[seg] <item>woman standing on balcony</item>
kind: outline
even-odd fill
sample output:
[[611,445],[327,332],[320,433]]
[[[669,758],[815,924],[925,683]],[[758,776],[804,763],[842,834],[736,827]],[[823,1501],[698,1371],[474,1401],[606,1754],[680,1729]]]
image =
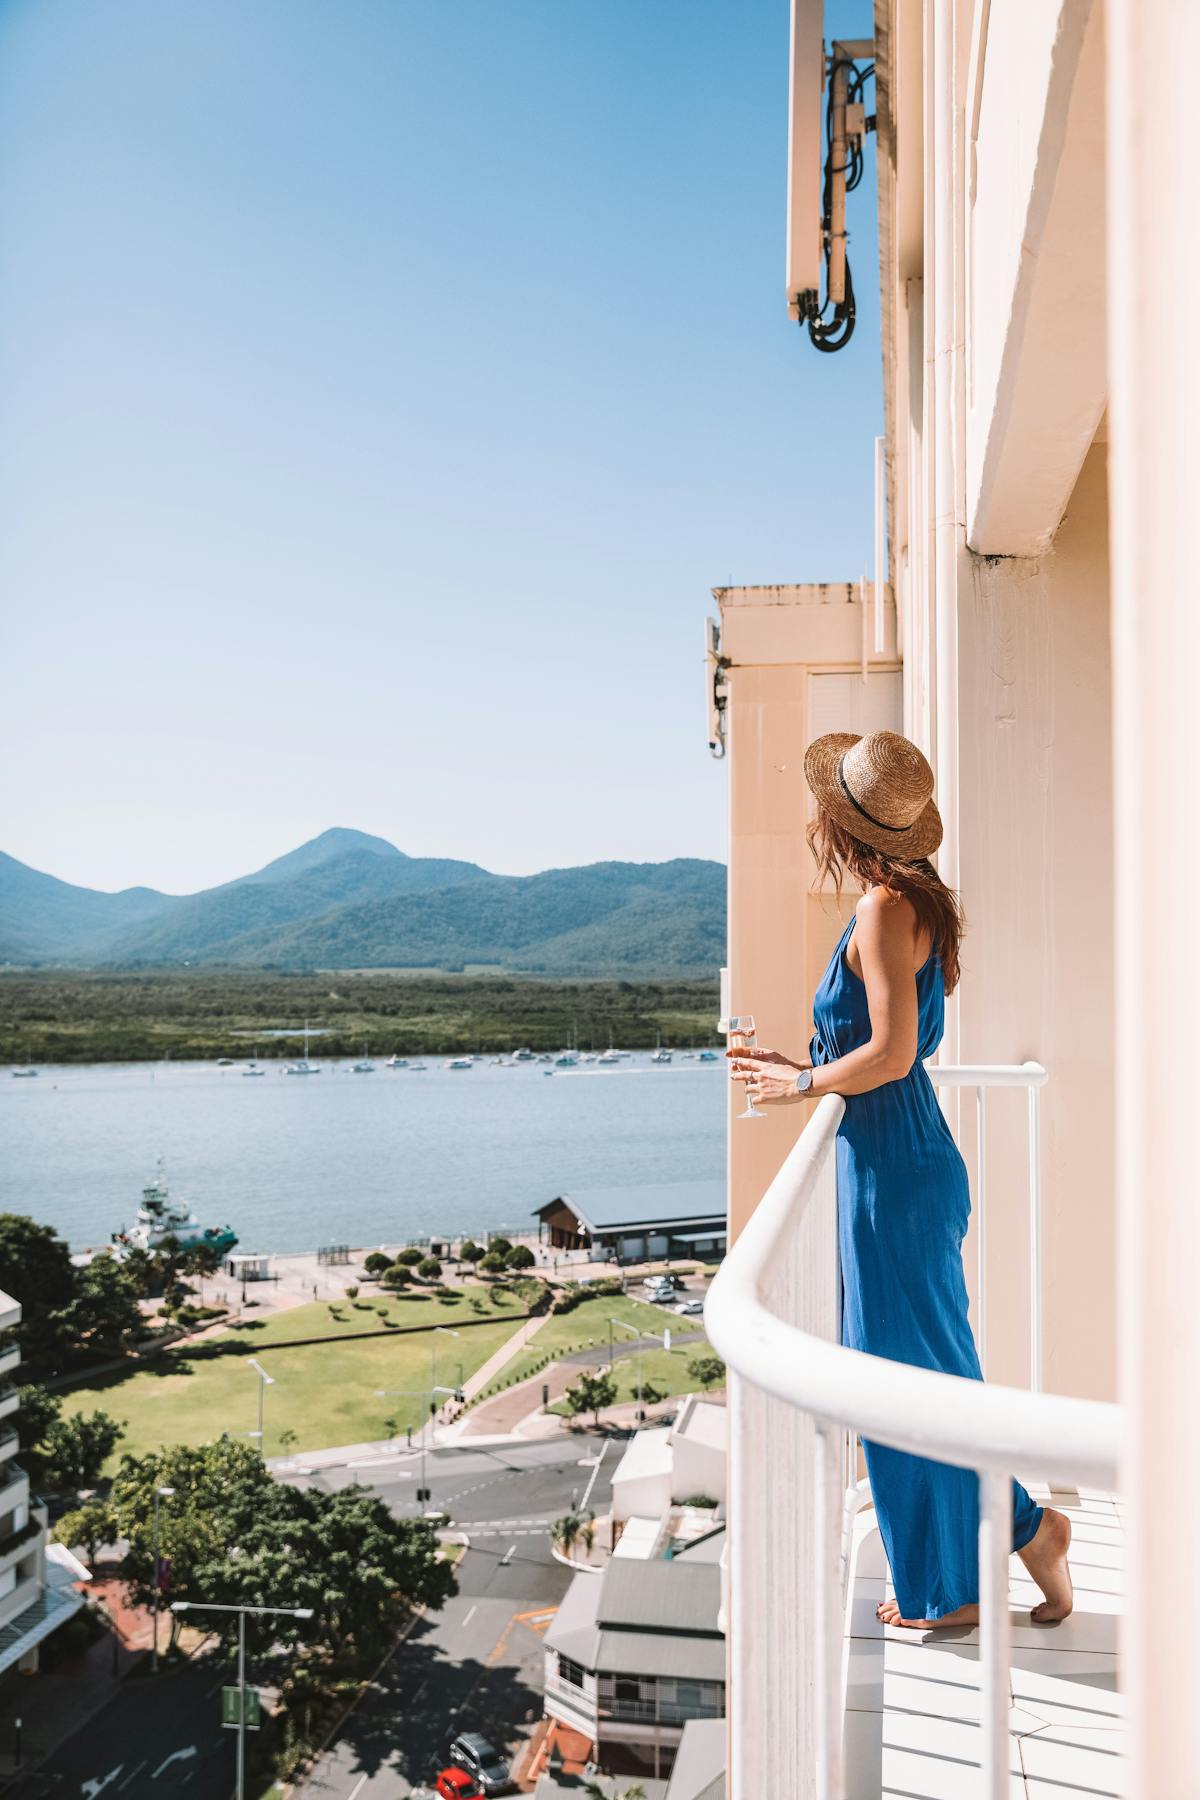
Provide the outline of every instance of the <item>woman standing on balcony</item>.
[[[847,1100],[837,1143],[839,1240],[844,1289],[843,1343],[859,1351],[972,1379],[983,1378],[969,1322],[961,1252],[970,1210],[967,1172],[923,1066],[943,1036],[945,995],[957,985],[963,921],[959,902],[928,861],[943,836],[929,763],[908,739],[886,732],[827,734],[808,747],[804,771],[819,808],[808,834],[817,865],[817,886],[852,875],[864,892],[817,989],[809,1061],[761,1049],[732,1058],[734,1076],[751,1084],[756,1103],[779,1106],[835,1092]],[[978,1486],[975,1474],[864,1441],[870,1487],[897,1597],[880,1603],[878,1615],[887,1625],[971,1625],[978,1620]],[[1071,1612],[1070,1523],[1061,1512],[1040,1506],[1014,1481],[1012,1544],[1046,1598],[1030,1615],[1038,1624],[1059,1621]]]

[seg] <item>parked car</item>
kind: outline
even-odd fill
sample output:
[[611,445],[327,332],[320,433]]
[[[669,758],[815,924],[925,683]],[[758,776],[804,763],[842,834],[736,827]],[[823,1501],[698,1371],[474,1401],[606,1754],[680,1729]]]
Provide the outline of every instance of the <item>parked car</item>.
[[476,1733],[461,1733],[452,1741],[449,1753],[449,1761],[472,1777],[483,1795],[488,1797],[506,1792],[510,1785],[510,1770],[488,1738]]
[[643,1284],[644,1288],[648,1293],[673,1295],[681,1285],[677,1277],[670,1274],[661,1274],[646,1278]]
[[415,1788],[409,1800],[482,1800],[481,1792],[472,1776],[464,1769],[454,1766],[441,1769],[435,1778],[432,1786]]
[[704,1310],[704,1301],[699,1298],[688,1298],[677,1304],[674,1310],[681,1315],[701,1315]]

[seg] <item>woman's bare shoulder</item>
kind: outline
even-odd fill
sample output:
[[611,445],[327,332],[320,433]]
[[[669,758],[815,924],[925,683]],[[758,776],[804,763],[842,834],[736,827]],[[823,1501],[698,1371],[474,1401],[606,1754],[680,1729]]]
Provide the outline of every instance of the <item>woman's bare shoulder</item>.
[[911,942],[918,927],[917,914],[911,902],[906,896],[882,887],[875,887],[865,891],[856,904],[856,929],[861,929],[878,943],[891,940]]

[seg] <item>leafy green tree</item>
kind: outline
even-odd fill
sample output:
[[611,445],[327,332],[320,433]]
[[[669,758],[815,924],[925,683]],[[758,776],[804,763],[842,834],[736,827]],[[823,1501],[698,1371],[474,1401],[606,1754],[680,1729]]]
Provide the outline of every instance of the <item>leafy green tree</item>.
[[513,1246],[506,1254],[504,1260],[508,1269],[516,1271],[533,1267],[537,1261],[532,1249],[527,1245],[519,1244]]
[[397,1519],[373,1491],[353,1486],[331,1493],[293,1488],[274,1480],[255,1449],[225,1438],[201,1447],[179,1446],[138,1459],[124,1457],[110,1496],[122,1532],[130,1546],[124,1569],[138,1599],[152,1600],[153,1495],[158,1485],[171,1485],[175,1494],[161,1509],[161,1548],[170,1561],[173,1597],[228,1604],[270,1595],[315,1611],[312,1622],[275,1620],[269,1629],[272,1641],[319,1645],[328,1653],[350,1648],[358,1660],[376,1660],[391,1639],[400,1606],[419,1603],[435,1610],[458,1589],[451,1566],[439,1559],[437,1536],[430,1521]]
[[472,1239],[467,1239],[460,1245],[458,1260],[475,1265],[485,1253],[482,1247]]
[[148,1324],[140,1308],[140,1290],[137,1276],[127,1269],[123,1261],[109,1255],[94,1257],[79,1273],[76,1295],[59,1316],[76,1346],[111,1355],[122,1354],[145,1333]]
[[638,1397],[641,1404],[646,1405],[654,1405],[667,1397],[667,1391],[665,1387],[659,1387],[652,1381],[643,1381]]
[[409,1267],[399,1261],[387,1267],[381,1278],[382,1285],[391,1289],[399,1289],[408,1283],[411,1278],[411,1271]]
[[598,1427],[601,1410],[614,1404],[618,1394],[617,1381],[606,1371],[597,1370],[592,1372],[584,1372],[574,1386],[567,1389],[564,1398],[573,1417],[588,1412],[592,1413],[594,1422]]
[[726,1366],[722,1359],[713,1353],[703,1353],[691,1358],[686,1366],[689,1378],[700,1383],[705,1390],[726,1378]]
[[423,1260],[425,1253],[419,1247],[409,1246],[399,1252],[395,1261],[410,1267],[415,1266]]
[[478,1266],[481,1271],[488,1274],[500,1274],[505,1272],[506,1267],[504,1255],[494,1250],[489,1250],[481,1259]]
[[38,1484],[58,1493],[68,1493],[93,1488],[100,1479],[103,1466],[124,1434],[121,1425],[104,1411],[97,1411],[89,1415],[78,1413],[54,1419],[40,1442],[23,1451],[24,1464]]
[[505,1258],[513,1248],[511,1240],[501,1235],[489,1236],[488,1251],[496,1253]]
[[382,1275],[391,1264],[393,1259],[386,1253],[381,1251],[372,1251],[363,1259],[363,1267],[368,1275],[376,1277]]
[[49,1374],[60,1368],[70,1352],[70,1333],[63,1325],[62,1312],[76,1296],[77,1272],[70,1260],[69,1248],[52,1227],[42,1225],[23,1215],[3,1212],[0,1216],[0,1288],[22,1304],[22,1319],[16,1330],[28,1373]]
[[83,1547],[89,1563],[95,1565],[101,1546],[115,1543],[119,1535],[115,1511],[109,1501],[94,1496],[77,1508],[61,1516],[55,1524],[53,1534],[57,1541],[70,1548]]
[[439,1280],[442,1273],[442,1264],[436,1257],[430,1256],[422,1259],[417,1265],[417,1274],[427,1281]]
[[221,1266],[222,1254],[212,1243],[203,1243],[190,1246],[183,1251],[180,1260],[180,1271],[190,1279],[195,1279],[199,1286],[201,1302],[203,1303],[203,1284],[206,1279],[216,1274]]
[[23,1385],[18,1389],[20,1430],[23,1452],[23,1463],[28,1467],[32,1454],[44,1440],[55,1421],[59,1419],[62,1409],[62,1399],[35,1385]]

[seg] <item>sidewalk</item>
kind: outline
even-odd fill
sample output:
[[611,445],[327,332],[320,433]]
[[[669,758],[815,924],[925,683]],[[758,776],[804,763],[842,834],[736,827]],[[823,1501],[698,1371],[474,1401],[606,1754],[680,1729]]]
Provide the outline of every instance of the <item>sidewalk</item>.
[[[21,1772],[29,1771],[47,1757],[115,1695],[123,1679],[149,1651],[151,1640],[151,1616],[129,1603],[126,1584],[102,1568],[81,1588],[114,1624],[78,1655],[63,1658],[54,1669],[17,1678],[0,1700],[0,1781],[5,1782],[15,1773],[16,1721],[21,1720]],[[165,1646],[169,1630],[164,1623],[160,1643]]]

